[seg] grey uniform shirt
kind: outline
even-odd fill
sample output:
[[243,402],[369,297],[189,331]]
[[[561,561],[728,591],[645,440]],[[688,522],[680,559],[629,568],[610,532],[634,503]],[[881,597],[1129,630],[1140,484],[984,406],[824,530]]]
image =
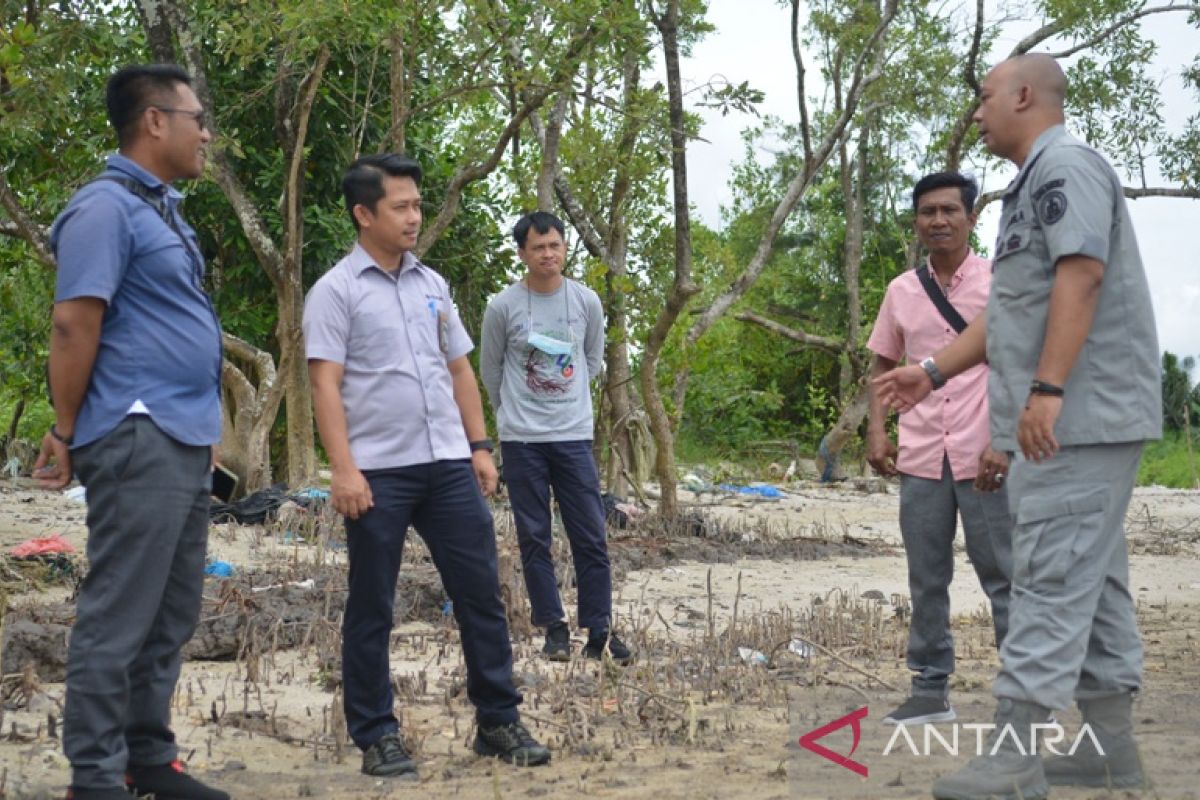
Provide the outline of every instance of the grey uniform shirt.
[[989,397],[993,445],[1000,450],[1017,451],[1016,431],[1043,348],[1050,300],[1058,260],[1075,254],[1102,261],[1105,268],[1095,315],[1089,334],[1065,385],[1064,405],[1055,427],[1055,438],[1064,446],[1129,442],[1161,436],[1160,361],[1150,291],[1118,176],[1102,155],[1068,134],[1060,124],[1040,134],[1017,177],[1006,191],[993,264],[993,281],[988,305],[987,354],[990,366]]
[[347,421],[350,450],[359,470],[391,468],[471,456],[447,363],[469,353],[474,347],[460,320],[444,278],[406,253],[396,275],[382,270],[359,244],[349,254],[317,281],[306,298],[303,322],[306,357],[343,364],[344,372],[341,390]]
[[[598,294],[581,284],[566,278],[554,293],[542,294],[530,291],[523,282],[514,283],[491,300],[484,314],[480,361],[481,376],[496,414],[501,441],[536,442],[591,440],[593,436],[593,412],[589,381],[601,373],[605,343],[603,310]],[[549,354],[528,344],[530,325],[535,332],[572,345],[570,354]]]

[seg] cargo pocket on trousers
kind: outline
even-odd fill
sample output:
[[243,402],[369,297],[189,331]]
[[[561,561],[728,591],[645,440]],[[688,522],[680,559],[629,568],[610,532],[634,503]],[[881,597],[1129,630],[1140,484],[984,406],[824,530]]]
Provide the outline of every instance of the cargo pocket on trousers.
[[1014,580],[1027,585],[1041,583],[1062,583],[1086,544],[1079,541],[1079,533],[1089,515],[1103,514],[1107,505],[1107,489],[1095,489],[1080,494],[1051,498],[1027,498],[1021,501],[1017,510],[1017,530],[1014,536]]

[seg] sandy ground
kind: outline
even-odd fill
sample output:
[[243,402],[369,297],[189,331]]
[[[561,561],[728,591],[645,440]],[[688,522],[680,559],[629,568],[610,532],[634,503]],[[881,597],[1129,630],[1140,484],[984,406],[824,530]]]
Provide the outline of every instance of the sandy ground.
[[[974,751],[974,734],[964,729],[959,755],[949,755],[935,742],[930,755],[914,754],[905,743],[884,755],[892,731],[878,721],[903,698],[909,675],[904,667],[906,568],[899,540],[896,493],[796,484],[776,502],[685,495],[734,534],[698,561],[689,543],[614,531],[618,621],[643,654],[637,666],[622,671],[579,660],[553,666],[536,657],[541,641],[519,623],[513,626],[517,672],[526,700],[522,711],[535,734],[552,746],[555,761],[545,769],[521,770],[471,756],[472,714],[463,692],[461,655],[451,623],[406,622],[395,633],[391,659],[406,736],[419,758],[420,781],[379,780],[359,775],[359,753],[345,740],[337,690],[329,688],[328,649],[312,646],[237,662],[188,662],[176,696],[175,723],[183,753],[195,773],[243,798],[638,797],[675,798],[926,798],[933,777],[960,766]],[[1200,742],[1200,492],[1139,489],[1129,516],[1132,574],[1146,648],[1146,686],[1135,708],[1142,751],[1153,786],[1141,793],[1055,789],[1053,797],[1200,797],[1194,761]],[[23,693],[18,676],[6,677],[0,736],[0,798],[61,798],[70,776],[57,736],[64,686],[52,682]],[[952,596],[958,657],[952,697],[961,722],[989,723],[993,703],[989,688],[997,667],[984,600],[960,545]],[[244,574],[284,565],[300,576],[307,565],[341,563],[345,553],[333,547],[286,541],[280,527],[213,526],[210,555],[236,565]],[[0,550],[32,537],[60,533],[82,551],[85,544],[84,505],[0,479]],[[864,778],[796,746],[799,735],[867,706],[855,758],[870,770]],[[807,561],[763,550],[763,545],[797,537],[831,544],[827,557]],[[67,599],[70,587],[54,584],[9,595],[9,607]],[[501,506],[496,511],[502,552],[513,550],[511,524]],[[851,750],[848,726],[821,741],[837,753]],[[1078,716],[1070,709],[1058,715],[1073,737]],[[405,557],[420,561],[422,548],[413,546]],[[221,591],[213,578],[205,593]]]

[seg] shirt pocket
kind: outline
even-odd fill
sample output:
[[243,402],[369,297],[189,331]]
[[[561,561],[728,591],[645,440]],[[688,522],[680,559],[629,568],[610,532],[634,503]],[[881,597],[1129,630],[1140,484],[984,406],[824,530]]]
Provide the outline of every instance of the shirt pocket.
[[1089,526],[1100,527],[1107,505],[1107,489],[1099,488],[1060,497],[1034,497],[1022,499],[1017,510],[1017,528],[1014,532],[1014,582],[1027,586],[1064,583],[1073,566],[1077,564],[1088,545],[1087,537],[1082,537],[1080,532]]
[[368,371],[379,371],[397,367],[407,347],[406,334],[402,312],[398,309],[359,313],[353,319],[347,355],[347,368]]

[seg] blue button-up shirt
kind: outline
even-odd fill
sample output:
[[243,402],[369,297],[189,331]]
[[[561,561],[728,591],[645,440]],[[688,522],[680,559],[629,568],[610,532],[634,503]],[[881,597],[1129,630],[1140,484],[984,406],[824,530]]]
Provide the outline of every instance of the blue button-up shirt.
[[359,244],[350,254],[320,278],[307,295],[303,323],[307,358],[338,363],[344,367],[341,389],[351,453],[359,470],[382,469],[471,457],[447,364],[469,353],[474,347],[460,320],[444,278],[407,253],[395,274],[382,270]]
[[169,226],[149,203],[119,184],[105,179],[89,183],[76,193],[52,227],[51,244],[58,260],[56,302],[92,297],[106,301],[99,346],[89,385],[75,424],[74,446],[85,446],[112,431],[139,399],[159,429],[183,444],[200,446],[218,443],[221,434],[220,385],[222,353],[220,328],[211,302],[202,287],[204,264],[195,233],[177,213],[181,194],[126,157],[114,153],[108,160],[108,174],[135,179],[163,198],[183,237]]

